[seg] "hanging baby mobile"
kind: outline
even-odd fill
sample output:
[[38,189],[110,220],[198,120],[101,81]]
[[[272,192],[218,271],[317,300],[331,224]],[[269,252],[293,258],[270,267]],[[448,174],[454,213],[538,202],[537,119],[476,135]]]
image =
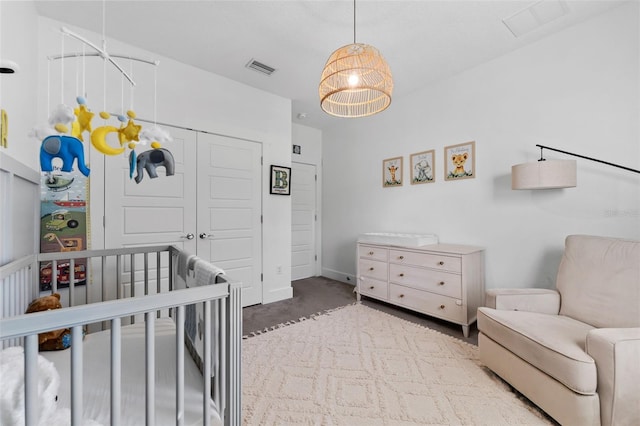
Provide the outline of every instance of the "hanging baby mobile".
[[[133,110],[133,90],[136,84],[130,74],[122,68],[114,58],[127,59],[132,65],[134,61],[157,66],[159,62],[126,56],[107,53],[104,37],[102,49],[83,37],[63,27],[61,31],[63,37],[62,54],[48,57],[50,64],[52,60],[61,60],[61,103],[53,108],[47,124],[35,127],[30,135],[41,141],[40,156],[41,171],[46,172],[46,180],[48,188],[56,188],[71,182],[75,177],[62,177],[60,172],[72,173],[75,162],[77,170],[87,178],[91,172],[85,161],[85,137],[97,151],[108,156],[117,156],[129,150],[128,158],[130,179],[134,179],[139,184],[143,179],[145,169],[150,178],[158,178],[157,167],[164,167],[166,176],[172,176],[174,172],[174,157],[168,149],[162,148],[162,144],[173,141],[170,134],[157,125],[155,117],[156,92],[154,83],[154,116],[153,125],[145,128],[136,122],[136,114]],[[88,105],[85,87],[86,77],[83,71],[83,95],[77,95],[75,101],[77,105],[72,107],[64,103],[64,58],[81,58],[84,71],[86,57],[101,57],[104,61],[103,74],[103,109],[97,116]],[[122,114],[106,112],[107,91],[106,76],[106,65],[108,61],[120,72],[123,83],[122,94]],[[66,35],[83,43],[83,53],[64,53],[64,39]],[[130,108],[124,113],[124,79],[129,81],[131,95]],[[149,145],[150,149],[140,153],[136,152],[136,147]],[[90,46],[95,52],[84,53],[84,46]],[[57,157],[61,166],[54,167],[54,161]],[[101,125],[95,126],[94,121],[102,119]],[[119,123],[109,123],[114,116]]]
[[[144,172],[152,179],[159,177],[156,167],[164,167],[164,176],[172,176],[174,172],[174,159],[170,151],[162,145],[173,142],[169,133],[156,124],[156,103],[157,62],[121,55],[109,54],[106,49],[104,29],[101,49],[86,39],[63,27],[61,31],[61,54],[48,57],[47,88],[47,106],[51,112],[46,123],[38,125],[29,134],[40,143],[39,161],[42,172],[41,178],[40,253],[65,252],[89,249],[90,216],[87,212],[90,174],[89,159],[104,155],[110,158],[106,161],[126,161],[123,172],[129,171],[129,178],[139,184],[143,180]],[[89,266],[85,258],[73,261],[61,260],[54,264],[41,261],[39,274],[40,290],[45,291],[54,287],[61,288],[85,284]],[[133,107],[135,82],[132,77],[134,62],[153,66],[153,120],[144,125],[140,124]],[[87,88],[86,57],[102,58],[102,84],[92,88],[90,97]],[[60,64],[60,101],[51,108],[51,63]],[[108,112],[119,107],[107,107],[107,96],[113,104],[114,84],[120,77],[120,111]],[[65,53],[64,40],[70,38],[80,41],[82,53]],[[92,87],[100,80],[100,62],[94,61],[89,64]],[[99,94],[102,88],[102,111],[95,114],[89,101],[94,94]],[[73,73],[73,68],[65,65],[75,58],[76,91],[70,97],[71,85],[65,83]],[[129,103],[125,109],[125,81],[129,82]],[[112,65],[119,73],[111,73],[107,90],[107,69],[112,72]],[[122,68],[115,58],[129,65],[129,73]],[[65,94],[74,102],[66,102]],[[93,50],[85,52],[87,46]],[[90,152],[91,145],[96,152]]]

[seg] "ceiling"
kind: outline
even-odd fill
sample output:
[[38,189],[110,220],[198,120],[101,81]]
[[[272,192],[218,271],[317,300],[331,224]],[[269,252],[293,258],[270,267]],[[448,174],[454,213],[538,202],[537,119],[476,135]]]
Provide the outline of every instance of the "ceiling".
[[[106,36],[284,97],[292,99],[292,121],[322,129],[340,119],[329,116],[320,109],[318,95],[319,78],[326,60],[336,48],[354,42],[354,5],[352,0],[278,1],[203,0],[145,1],[69,1],[37,0],[36,5],[39,14],[78,27],[101,33],[104,26]],[[542,0],[465,1],[455,0],[389,1],[359,0],[356,5],[356,41],[377,47],[390,65],[394,78],[394,99],[400,98],[435,81],[463,71],[625,3],[612,0]],[[555,10],[563,10],[565,14],[516,38],[502,20],[532,5],[536,8],[538,18],[543,18]],[[252,58],[277,70],[268,76],[245,67]],[[533,18],[528,12],[517,16],[526,27]],[[298,118],[299,113],[306,113],[306,118]]]

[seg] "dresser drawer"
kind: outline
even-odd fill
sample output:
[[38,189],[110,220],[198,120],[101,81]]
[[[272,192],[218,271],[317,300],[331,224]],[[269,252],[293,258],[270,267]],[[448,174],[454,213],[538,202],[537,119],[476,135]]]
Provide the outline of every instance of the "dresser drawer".
[[419,253],[392,249],[389,253],[389,262],[393,263],[419,266],[457,273],[461,273],[461,259],[458,257],[426,253]]
[[455,322],[461,324],[466,323],[465,312],[460,299],[452,298],[410,288],[394,284],[389,284],[389,302],[395,304],[403,306],[423,313]]
[[388,300],[388,286],[387,282],[369,278],[365,277],[362,277],[359,282],[359,290],[360,294],[367,295],[379,299]]
[[398,264],[389,264],[389,282],[399,284],[426,291],[450,297],[458,298],[462,298],[462,284],[461,275],[440,271],[421,268]]
[[386,262],[388,259],[388,249],[375,246],[371,246],[359,245],[358,248],[358,257],[360,258],[365,257],[371,259],[378,260]]
[[388,276],[387,272],[388,270],[388,263],[374,260],[365,259],[361,258],[359,261],[359,266],[358,270],[360,276],[374,278],[380,280],[386,281]]

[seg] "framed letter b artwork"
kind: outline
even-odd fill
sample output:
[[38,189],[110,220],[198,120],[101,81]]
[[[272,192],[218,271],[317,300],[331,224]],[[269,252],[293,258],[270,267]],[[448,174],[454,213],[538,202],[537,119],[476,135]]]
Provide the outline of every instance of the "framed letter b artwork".
[[291,187],[291,168],[281,166],[271,165],[270,184],[270,193],[280,195],[290,195]]

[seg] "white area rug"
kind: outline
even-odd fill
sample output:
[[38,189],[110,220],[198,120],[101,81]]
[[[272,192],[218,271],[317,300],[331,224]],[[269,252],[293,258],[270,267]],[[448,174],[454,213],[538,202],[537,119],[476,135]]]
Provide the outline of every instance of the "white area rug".
[[340,425],[351,426],[404,425],[545,425],[553,423],[528,403],[522,400],[501,381],[479,363],[476,346],[360,304],[355,304],[328,313],[243,340],[242,366],[243,392],[243,425]]

